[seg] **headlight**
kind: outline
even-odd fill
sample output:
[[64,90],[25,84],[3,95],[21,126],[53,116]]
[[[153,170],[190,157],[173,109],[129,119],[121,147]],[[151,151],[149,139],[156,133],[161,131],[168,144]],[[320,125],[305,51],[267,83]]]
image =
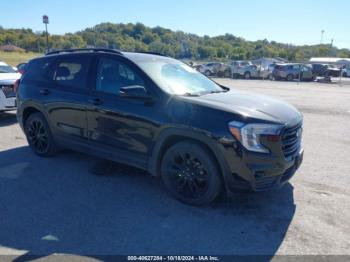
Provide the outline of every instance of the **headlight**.
[[262,134],[268,136],[269,140],[275,141],[279,138],[283,125],[263,124],[245,124],[235,121],[229,122],[229,129],[231,133],[236,139],[240,141],[245,148],[250,151],[258,152],[263,153],[269,153],[269,149],[260,143],[260,138]]

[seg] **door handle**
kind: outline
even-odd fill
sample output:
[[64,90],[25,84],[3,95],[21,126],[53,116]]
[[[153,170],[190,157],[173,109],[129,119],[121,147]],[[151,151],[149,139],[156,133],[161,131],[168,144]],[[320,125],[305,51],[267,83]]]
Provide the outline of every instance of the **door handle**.
[[100,99],[98,98],[92,98],[94,99],[89,99],[88,102],[94,105],[100,105],[104,102]]
[[39,93],[43,95],[47,95],[51,92],[47,89],[42,89],[38,92],[41,92]]

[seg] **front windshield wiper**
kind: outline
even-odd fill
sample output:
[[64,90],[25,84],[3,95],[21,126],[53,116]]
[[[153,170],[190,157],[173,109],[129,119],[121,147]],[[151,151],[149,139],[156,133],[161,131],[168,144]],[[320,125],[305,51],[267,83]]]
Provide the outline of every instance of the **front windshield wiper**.
[[208,92],[212,94],[214,93],[218,93],[227,92],[224,90],[216,90]]
[[192,93],[188,92],[181,95],[185,96],[196,97],[200,95],[201,94],[196,93]]
[[227,90],[211,90],[213,91],[202,92],[201,94],[203,95],[210,94],[223,93],[229,91]]

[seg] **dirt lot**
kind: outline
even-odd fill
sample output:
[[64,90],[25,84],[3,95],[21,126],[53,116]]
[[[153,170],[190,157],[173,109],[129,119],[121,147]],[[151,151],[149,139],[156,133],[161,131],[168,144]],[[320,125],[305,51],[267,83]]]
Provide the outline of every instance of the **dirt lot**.
[[31,255],[60,253],[81,255],[124,254],[247,254],[350,254],[350,86],[324,85],[313,83],[293,83],[252,80],[248,81],[219,79],[220,83],[245,91],[275,96],[290,102],[304,113],[305,127],[303,136],[305,152],[304,163],[290,183],[280,190],[262,193],[238,193],[229,201],[223,201],[206,208],[196,208],[184,205],[170,198],[160,182],[141,171],[73,152],[64,152],[53,158],[44,159],[34,156],[29,149],[13,114],[1,114],[0,122],[0,254]]

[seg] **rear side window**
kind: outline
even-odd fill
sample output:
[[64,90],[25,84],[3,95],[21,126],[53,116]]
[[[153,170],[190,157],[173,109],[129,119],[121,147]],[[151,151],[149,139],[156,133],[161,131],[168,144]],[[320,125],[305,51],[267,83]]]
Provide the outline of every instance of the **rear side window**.
[[90,57],[66,57],[61,59],[56,63],[52,76],[54,81],[58,87],[68,87],[74,89],[83,89],[87,88],[87,80],[90,62]]
[[26,71],[23,77],[22,82],[24,82],[28,80],[33,81],[45,82],[49,80],[49,74],[48,70],[52,61],[52,59],[37,59],[30,61],[28,65],[26,67]]

